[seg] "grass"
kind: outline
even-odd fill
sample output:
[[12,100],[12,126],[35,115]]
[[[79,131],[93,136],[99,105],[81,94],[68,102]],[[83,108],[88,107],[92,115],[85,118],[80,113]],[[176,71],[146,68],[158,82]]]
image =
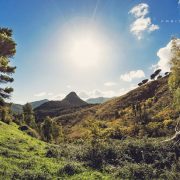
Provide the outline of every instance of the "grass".
[[[52,158],[46,157],[47,150],[51,145],[31,137],[19,130],[17,125],[13,123],[10,126],[0,121],[0,179],[7,179],[5,180],[12,179],[43,179],[89,179],[110,179],[110,177],[99,172],[93,170],[84,166],[80,162],[71,161],[62,157]],[[70,165],[70,169],[72,173],[68,173],[67,164]]]

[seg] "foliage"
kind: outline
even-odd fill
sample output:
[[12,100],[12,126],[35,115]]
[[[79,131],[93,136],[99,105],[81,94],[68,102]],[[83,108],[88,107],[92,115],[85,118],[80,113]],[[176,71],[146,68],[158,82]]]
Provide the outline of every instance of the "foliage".
[[29,103],[26,103],[23,107],[23,121],[29,126],[33,128],[36,128],[36,126],[34,114],[32,107],[33,106]]
[[53,137],[52,136],[53,128],[52,119],[51,121],[50,117],[46,117],[43,123],[42,122],[41,131],[45,141],[50,142],[51,142]]
[[[15,69],[15,67],[12,67],[8,64],[10,64],[10,59],[15,55],[16,51],[16,44],[13,39],[12,36],[12,30],[11,30],[7,28],[0,28],[0,83],[3,84],[10,82],[13,82],[13,78],[10,77],[11,74],[14,73]],[[10,87],[6,87],[4,88],[3,89],[1,85],[0,92],[0,100],[2,101],[5,99],[10,97],[10,93],[14,90]]]
[[180,65],[180,47],[177,43],[177,39],[173,39],[172,42],[172,52],[173,56],[172,54],[171,65],[171,73],[169,79],[169,85],[170,89],[173,93],[174,97],[174,103],[178,111],[180,111],[180,94],[179,96],[180,92],[180,67],[179,69]]
[[58,143],[62,142],[64,137],[63,134],[62,126],[60,125],[59,125],[49,117],[46,117],[44,121],[41,125],[41,134],[44,140],[48,142],[53,142],[58,144]]
[[69,175],[70,176],[81,173],[84,171],[84,168],[80,165],[76,163],[73,164],[72,162],[71,164],[67,164],[63,167],[60,169],[59,168],[58,174],[62,176],[63,175]]
[[11,114],[10,107],[6,104],[2,105],[4,106],[0,106],[0,117],[2,121],[8,124],[10,124],[12,120],[12,115]]
[[157,69],[150,77],[152,80],[156,79],[154,78],[158,76],[161,71],[161,69]]
[[[65,180],[70,178],[69,173],[69,169],[74,172],[72,176],[73,179],[87,179],[93,180],[98,178],[103,179],[109,179],[106,173],[102,173],[95,171],[93,171],[89,168],[82,165],[71,158],[71,159],[63,159],[59,156],[47,157],[47,151],[51,149],[56,147],[57,151],[61,152],[63,150],[65,153],[67,150],[67,146],[59,146],[51,147],[51,145],[44,142],[31,137],[19,130],[18,131],[18,126],[13,123],[8,125],[0,121],[0,168],[0,179],[8,179],[6,180],[15,179],[31,179],[35,180],[44,179],[65,179]],[[69,160],[72,162],[67,163]],[[71,150],[74,146],[71,146]],[[63,171],[63,174],[59,173]],[[70,150],[68,153],[71,154]]]

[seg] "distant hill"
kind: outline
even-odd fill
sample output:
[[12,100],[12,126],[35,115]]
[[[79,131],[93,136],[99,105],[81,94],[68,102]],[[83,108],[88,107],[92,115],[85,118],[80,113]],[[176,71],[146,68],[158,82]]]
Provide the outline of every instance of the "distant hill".
[[[23,105],[19,104],[12,104],[11,109],[14,113],[22,113],[23,109]],[[49,101],[46,99],[43,100],[36,101],[29,103],[31,104],[33,109],[34,109],[43,104]]]
[[113,98],[100,97],[96,97],[98,98],[90,98],[86,100],[87,103],[92,104],[101,104]]
[[36,108],[35,109],[35,113],[37,120],[43,120],[43,118],[47,116],[54,117],[61,115],[62,115],[74,112],[79,110],[83,108],[91,107],[93,105],[90,105],[86,102],[79,98],[75,92],[72,92],[68,94],[63,100],[59,101],[49,101],[43,104]]
[[79,98],[75,92],[71,92],[61,101],[62,105],[77,106],[83,106],[88,104],[88,103]]

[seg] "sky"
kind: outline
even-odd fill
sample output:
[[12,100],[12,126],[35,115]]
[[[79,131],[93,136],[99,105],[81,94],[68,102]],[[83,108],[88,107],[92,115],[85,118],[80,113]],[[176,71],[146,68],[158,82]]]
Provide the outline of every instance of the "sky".
[[17,44],[17,53],[11,61],[12,64],[18,68],[13,76],[15,80],[11,85],[14,89],[11,99],[12,102],[21,103],[44,99],[59,100],[65,97],[69,92],[74,91],[83,99],[102,96],[107,97],[119,96],[136,87],[139,82],[144,79],[149,77],[155,69],[161,68],[163,73],[169,70],[169,66],[168,61],[170,57],[171,39],[174,36],[179,37],[180,27],[180,1],[176,0],[125,0],[30,0],[0,0],[0,27],[10,27],[13,31],[13,37]]

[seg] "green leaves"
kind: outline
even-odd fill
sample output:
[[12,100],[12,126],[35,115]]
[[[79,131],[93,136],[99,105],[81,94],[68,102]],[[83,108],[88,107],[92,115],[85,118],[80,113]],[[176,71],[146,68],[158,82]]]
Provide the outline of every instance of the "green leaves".
[[[16,44],[12,38],[12,30],[7,28],[0,28],[0,73],[3,73],[1,74],[0,75],[0,83],[6,83],[10,82],[10,83],[14,81],[15,80],[8,75],[10,75],[15,72],[16,67],[13,67],[9,66],[10,61],[10,57],[11,58],[15,55],[16,51]],[[14,90],[11,88],[0,88],[0,98],[4,100],[5,99],[10,97],[10,93]]]
[[174,99],[174,104],[177,110],[179,111],[180,109],[180,47],[177,43],[177,39],[173,39],[172,51],[173,55],[171,61],[171,73],[169,79],[169,83],[168,81],[170,89],[172,91]]

